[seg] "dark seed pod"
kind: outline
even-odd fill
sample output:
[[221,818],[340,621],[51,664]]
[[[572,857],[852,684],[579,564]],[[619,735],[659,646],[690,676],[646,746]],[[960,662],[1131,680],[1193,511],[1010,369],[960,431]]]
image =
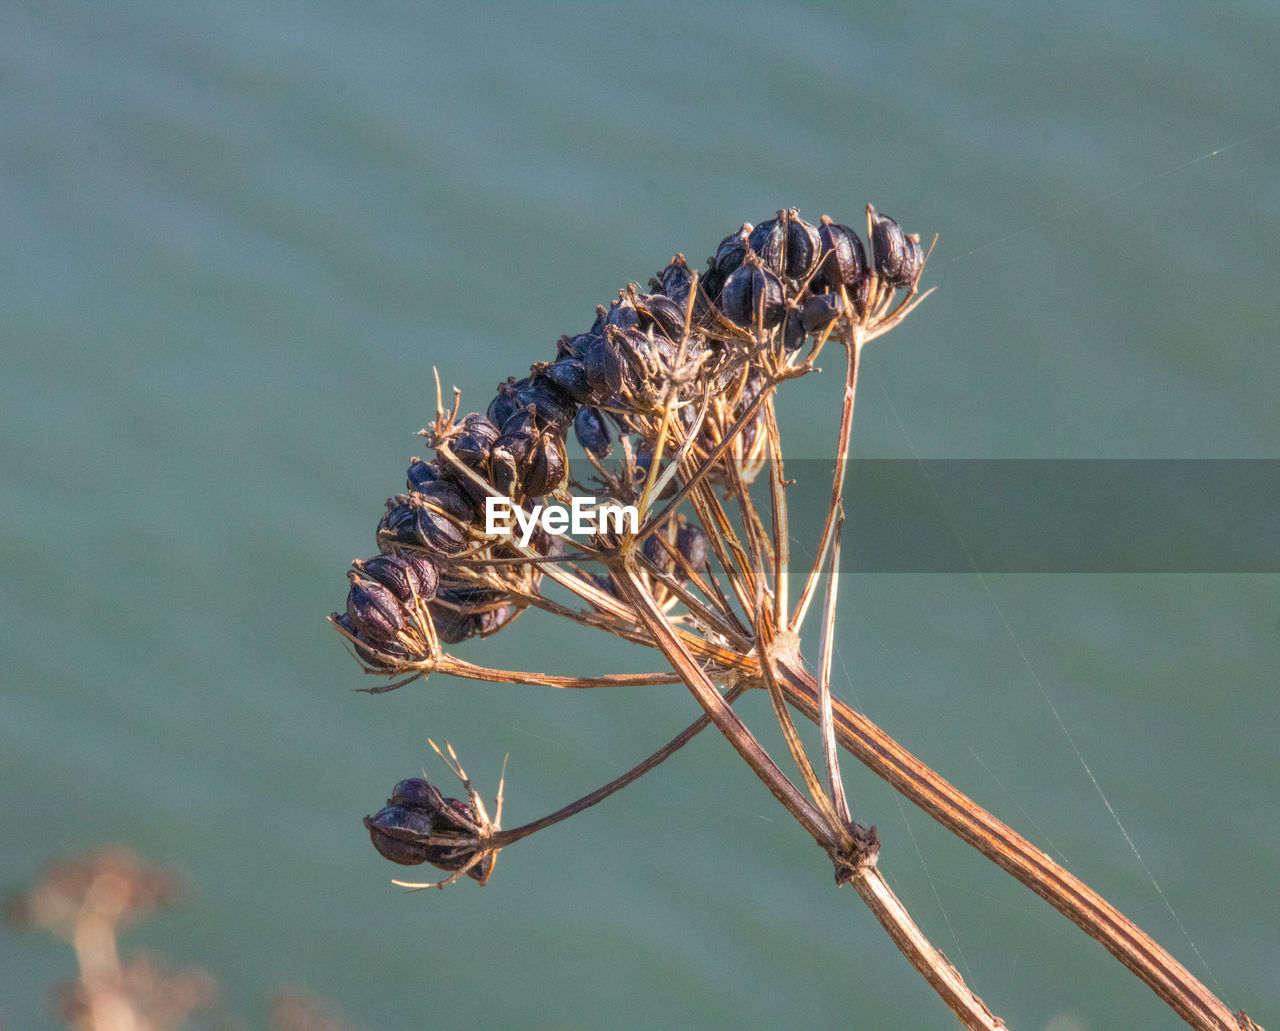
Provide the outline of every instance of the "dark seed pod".
[[517,385],[515,379],[509,379],[498,386],[496,395],[487,408],[487,417],[494,426],[502,428],[505,424],[521,407],[515,396]]
[[753,269],[748,266],[737,270],[727,279],[716,302],[722,314],[730,321],[738,325],[746,326],[751,324],[753,292]]
[[785,270],[785,248],[787,236],[784,212],[779,212],[777,217],[757,224],[749,236],[748,242],[751,249],[771,271],[781,276]]
[[903,263],[898,279],[894,282],[897,287],[914,288],[923,269],[924,261],[924,255],[917,233],[905,237],[905,250]]
[[594,397],[583,360],[570,354],[559,358],[554,362],[536,369],[535,377],[540,375],[554,385],[558,391],[577,404],[589,403]]
[[670,573],[674,565],[674,560],[659,538],[662,531],[656,531],[646,538],[642,546],[642,553],[661,573]]
[[721,292],[727,276],[714,267],[714,259],[710,259],[708,269],[699,280],[701,288],[707,298],[716,299]]
[[708,270],[702,278],[701,286],[708,298],[715,300],[720,294],[728,277],[741,266],[750,250],[748,241],[752,228],[751,223],[744,223],[738,231],[724,238],[718,246],[715,254],[708,262]]
[[437,638],[444,644],[449,645],[459,644],[479,633],[479,620],[474,614],[457,612],[449,609],[434,609],[430,611]]
[[454,454],[463,464],[473,469],[482,470],[487,464],[490,450],[500,434],[498,428],[485,416],[478,413],[470,413],[463,420],[461,434],[453,440],[451,447]]
[[482,514],[484,510],[485,500],[489,495],[488,485],[492,478],[490,465],[487,460],[485,465],[472,469],[482,482],[477,482],[464,472],[451,466],[445,470],[446,481],[462,493],[469,501],[473,512]]
[[834,223],[824,215],[818,228],[821,258],[820,271],[811,283],[814,290],[826,288],[839,292],[840,287],[853,288],[866,274],[867,266],[865,253],[862,242],[855,232],[847,226]]
[[346,602],[346,612],[364,640],[376,642],[394,639],[397,632],[404,628],[405,620],[401,605],[389,589],[375,582],[359,580],[352,572],[352,580]]
[[706,534],[700,526],[694,523],[685,522],[678,527],[676,542],[676,548],[692,569],[699,573],[708,568],[709,558],[709,542]]
[[898,285],[906,258],[906,242],[900,226],[894,219],[877,213],[874,208],[869,206],[872,232],[872,246],[876,271],[889,282]]
[[550,493],[559,488],[565,479],[568,466],[567,454],[563,438],[555,433],[542,433],[537,436],[523,461],[516,463],[520,492],[529,497],[539,497]]
[[805,279],[813,269],[821,252],[821,242],[818,231],[815,227],[801,219],[793,208],[788,217],[786,233],[786,250],[784,274],[789,278],[799,281]]
[[440,478],[439,472],[433,463],[429,463],[422,459],[414,457],[407,471],[406,488],[411,491],[421,490],[423,486]]
[[393,789],[387,804],[411,808],[431,808],[440,797],[438,790],[423,778],[408,778],[397,783]]
[[742,265],[749,247],[749,240],[754,228],[748,223],[744,223],[738,231],[724,238],[718,246],[715,256],[710,260],[711,267],[720,274],[722,281]]
[[410,546],[418,546],[414,530],[415,517],[414,506],[410,501],[409,495],[399,494],[386,501],[386,510],[378,525],[377,533],[380,549],[386,550],[385,546],[399,544]]
[[347,613],[338,614],[334,613],[331,617],[337,625],[356,638],[352,643],[358,658],[369,666],[393,672],[402,668],[405,663],[414,660],[407,647],[397,640],[380,641],[375,644],[367,643],[360,639],[360,632]]
[[445,515],[425,506],[418,506],[415,510],[415,519],[414,532],[418,546],[431,553],[445,557],[451,557],[461,554],[466,548],[467,536],[464,530],[453,522]]
[[[684,254],[676,254],[670,264],[659,275],[661,292],[677,304],[682,314],[686,309],[690,292],[694,287],[694,276],[685,259]],[[694,302],[694,317],[698,318],[705,313],[706,305],[703,293],[700,291]]]
[[[562,431],[573,421],[578,405],[559,388],[545,377],[520,379],[515,385],[514,397],[519,409],[533,407],[535,419],[539,426],[555,427]],[[506,422],[501,425],[505,433]]]
[[614,333],[607,337],[593,337],[584,356],[583,362],[585,374],[591,390],[590,401],[598,404],[613,396],[621,387],[624,380],[624,362]]
[[801,313],[799,309],[789,307],[786,311],[786,315],[783,328],[783,340],[785,349],[789,352],[795,350],[801,346],[806,338],[807,332],[804,327]]
[[437,593],[436,603],[431,608],[432,617],[439,635],[448,643],[457,643],[479,632],[478,613],[500,606],[505,596],[500,591],[469,582],[445,577]]
[[447,644],[455,644],[478,634],[487,635],[499,629],[516,614],[515,606],[504,604],[505,594],[497,590],[462,581],[445,579],[437,595],[437,604],[430,609],[438,637]]
[[[633,393],[643,393],[649,388],[652,376],[657,372],[655,360],[661,352],[655,337],[634,329],[622,331],[610,330],[606,341],[617,359],[621,375],[620,390],[623,386]],[[663,344],[669,349],[672,345],[665,338],[661,338]],[[601,396],[600,401],[608,399]]]
[[[475,519],[475,510],[467,496],[452,483],[441,480],[424,485],[423,490],[408,496],[398,495],[387,502],[387,510],[378,526],[378,542],[384,552],[400,547],[421,548],[431,553],[451,557],[464,551],[468,540],[464,527]],[[450,516],[464,524],[460,527]],[[427,502],[436,507],[428,507]]]
[[372,844],[384,858],[402,865],[418,865],[429,861],[432,848],[416,838],[427,837],[432,833],[432,819],[430,813],[420,808],[389,804],[372,817],[365,816],[364,823],[369,832]]
[[502,433],[491,451],[490,468],[493,485],[500,491],[510,495],[518,477],[518,468],[528,455],[538,433],[533,415],[527,409],[515,413],[503,426]]
[[517,608],[513,605],[507,605],[500,608],[481,612],[476,614],[476,632],[483,637],[489,636],[499,631],[517,615]]
[[602,413],[597,408],[585,407],[579,411],[574,424],[575,437],[583,449],[597,458],[607,457],[612,451],[612,438]]
[[585,333],[567,339],[567,353],[580,359],[585,359],[594,341],[601,338],[602,333]]
[[768,269],[759,265],[747,264],[735,271],[726,282],[717,303],[725,317],[737,325],[747,328],[759,327],[769,329],[779,325],[785,316],[782,284],[776,275]]
[[661,294],[641,295],[640,302],[640,310],[642,317],[642,326],[651,325],[673,342],[678,341],[683,337],[685,329],[685,308],[670,298]]
[[358,560],[353,564],[360,575],[385,587],[401,602],[407,604],[412,602],[415,596],[422,601],[431,601],[437,589],[439,577],[438,569],[430,559],[418,553],[408,552],[403,554],[381,555],[362,561]]
[[604,319],[604,326],[613,326],[619,329],[627,329],[637,327],[640,322],[640,316],[634,304],[626,298],[620,298],[612,303]]
[[806,333],[819,333],[839,317],[843,305],[839,295],[832,293],[811,296],[804,304],[800,314],[802,326]]
[[477,512],[470,498],[454,483],[442,480],[426,485],[416,496],[442,510],[463,524],[470,524],[475,521]]

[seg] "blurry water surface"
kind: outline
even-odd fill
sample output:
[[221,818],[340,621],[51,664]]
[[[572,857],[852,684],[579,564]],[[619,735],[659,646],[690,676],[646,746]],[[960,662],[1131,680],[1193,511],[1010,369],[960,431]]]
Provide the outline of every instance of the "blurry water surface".
[[[723,235],[786,204],[857,225],[868,200],[937,243],[925,279],[939,291],[865,359],[854,447],[863,457],[1280,458],[1275,288],[1280,275],[1279,10],[1258,2],[1195,10],[1147,3],[926,5],[508,5],[131,3],[13,3],[0,9],[0,583],[4,689],[0,696],[0,865],[5,889],[22,885],[50,858],[117,840],[186,872],[194,895],[125,938],[222,978],[225,1021],[263,1027],[267,997],[282,983],[307,987],[374,1030],[445,1023],[534,1027],[948,1027],[950,1017],[723,742],[708,734],[617,799],[504,853],[491,884],[404,897],[359,826],[399,778],[438,767],[425,738],[451,739],[488,797],[508,752],[508,823],[539,816],[617,775],[693,718],[683,687],[568,695],[438,679],[374,698],[323,617],[343,602],[347,561],[373,552],[373,528],[434,407],[433,365],[472,409],[591,320],[594,308],[682,251],[699,267]],[[855,575],[842,585],[837,691],[1102,892],[1229,1000],[1266,1026],[1280,1024],[1280,765],[1275,756],[1280,584],[1268,575],[973,576]],[[1173,1014],[1072,925],[849,763],[856,816],[881,828],[883,868],[919,920],[1011,1027],[1170,1028]],[[489,664],[560,671],[653,668],[655,658],[533,616],[461,654]],[[0,1019],[13,1028],[53,1026],[47,991],[72,968],[62,943],[6,929],[0,935]],[[840,402],[834,353],[827,371],[783,395],[789,456],[828,457]],[[1162,898],[1094,789],[1085,759],[1163,892]],[[744,710],[765,726],[768,705],[752,698]]]

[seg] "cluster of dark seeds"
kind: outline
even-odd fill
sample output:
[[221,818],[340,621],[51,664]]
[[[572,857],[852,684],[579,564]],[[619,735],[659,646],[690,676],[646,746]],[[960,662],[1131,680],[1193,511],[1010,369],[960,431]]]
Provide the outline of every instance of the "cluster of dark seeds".
[[444,797],[436,787],[423,778],[408,778],[396,784],[386,806],[373,816],[363,818],[375,848],[386,858],[403,866],[428,863],[453,873],[465,869],[468,875],[483,883],[488,878],[493,856],[487,853],[474,862],[483,827],[472,806],[458,799]]
[[[345,613],[331,617],[368,666],[394,673],[432,654],[436,639],[448,644],[498,631],[521,611],[511,596],[534,589],[539,575],[527,564],[492,565],[483,584],[473,572],[477,559],[516,558],[516,550],[483,537],[483,501],[492,492],[522,503],[562,492],[570,476],[566,437],[569,427],[597,468],[621,441],[627,475],[608,480],[613,495],[627,502],[644,478],[654,445],[654,420],[675,385],[682,418],[691,426],[700,397],[730,398],[731,404],[703,422],[699,452],[708,453],[763,389],[761,346],[783,358],[849,311],[861,318],[886,290],[914,289],[925,259],[917,236],[904,234],[897,222],[868,208],[871,258],[856,232],[823,216],[817,227],[802,220],[794,209],[726,236],[699,277],[679,254],[649,283],[648,293],[633,283],[598,314],[586,332],[558,339],[554,361],[535,363],[526,377],[504,381],[484,413],[471,412],[434,437],[435,460],[412,459],[404,492],[389,499],[377,528],[378,557],[354,563]],[[644,542],[644,552],[658,569],[681,577],[705,564],[706,538],[696,526],[672,523],[668,540],[686,562],[673,564],[671,552],[655,540]],[[748,459],[764,445],[761,412],[735,443]],[[555,555],[558,540],[543,535],[534,545],[542,555]]]

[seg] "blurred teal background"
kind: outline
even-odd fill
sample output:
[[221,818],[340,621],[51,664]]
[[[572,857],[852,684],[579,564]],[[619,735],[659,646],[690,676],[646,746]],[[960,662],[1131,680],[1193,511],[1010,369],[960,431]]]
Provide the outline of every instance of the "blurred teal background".
[[[489,798],[506,754],[508,825],[543,815],[637,762],[694,716],[683,687],[568,694],[437,679],[375,698],[323,617],[342,604],[348,560],[373,553],[373,528],[434,406],[433,365],[472,409],[591,320],[594,307],[683,251],[699,268],[723,235],[786,204],[858,225],[867,201],[938,243],[924,279],[939,291],[866,357],[854,450],[865,457],[1280,458],[1276,289],[1280,274],[1280,9],[1272,4],[859,4],[437,5],[130,1],[103,5],[11,2],[0,8],[0,372],[1,889],[27,884],[46,860],[116,840],[185,872],[195,893],[124,938],[223,980],[222,1026],[263,1027],[268,996],[283,983],[317,992],[364,1027],[947,1027],[951,1018],[723,741],[707,734],[620,797],[505,852],[490,885],[403,896],[359,825],[402,776],[443,773],[425,738],[450,739]],[[1266,1026],[1280,1026],[1280,762],[1276,758],[1280,580],[1266,575],[967,576],[850,576],[842,587],[837,690],[970,794],[1067,863],[1222,995]],[[906,903],[993,1008],[1015,1028],[1168,1028],[1177,1018],[1074,926],[849,763],[856,816],[880,827],[883,868]],[[479,662],[560,672],[653,667],[653,658],[533,615],[460,653]],[[50,1027],[49,988],[72,971],[71,951],[46,935],[0,928],[0,1020],[9,1028]],[[783,397],[789,455],[829,455],[840,401],[837,357]],[[1159,883],[1162,899],[1099,798],[1054,709]],[[754,697],[743,711],[766,725],[767,702]]]

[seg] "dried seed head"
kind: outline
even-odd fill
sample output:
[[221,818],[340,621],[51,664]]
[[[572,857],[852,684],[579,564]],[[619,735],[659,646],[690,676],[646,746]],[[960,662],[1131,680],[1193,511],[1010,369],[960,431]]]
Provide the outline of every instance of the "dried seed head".
[[[450,872],[462,870],[481,847],[479,831],[481,826],[472,807],[459,799],[443,798],[437,788],[421,780],[422,789],[413,802],[389,804],[372,817],[365,817],[364,822],[374,846],[385,858],[402,865],[418,865],[425,862]],[[487,856],[467,871],[479,881],[486,880],[493,857]]]

